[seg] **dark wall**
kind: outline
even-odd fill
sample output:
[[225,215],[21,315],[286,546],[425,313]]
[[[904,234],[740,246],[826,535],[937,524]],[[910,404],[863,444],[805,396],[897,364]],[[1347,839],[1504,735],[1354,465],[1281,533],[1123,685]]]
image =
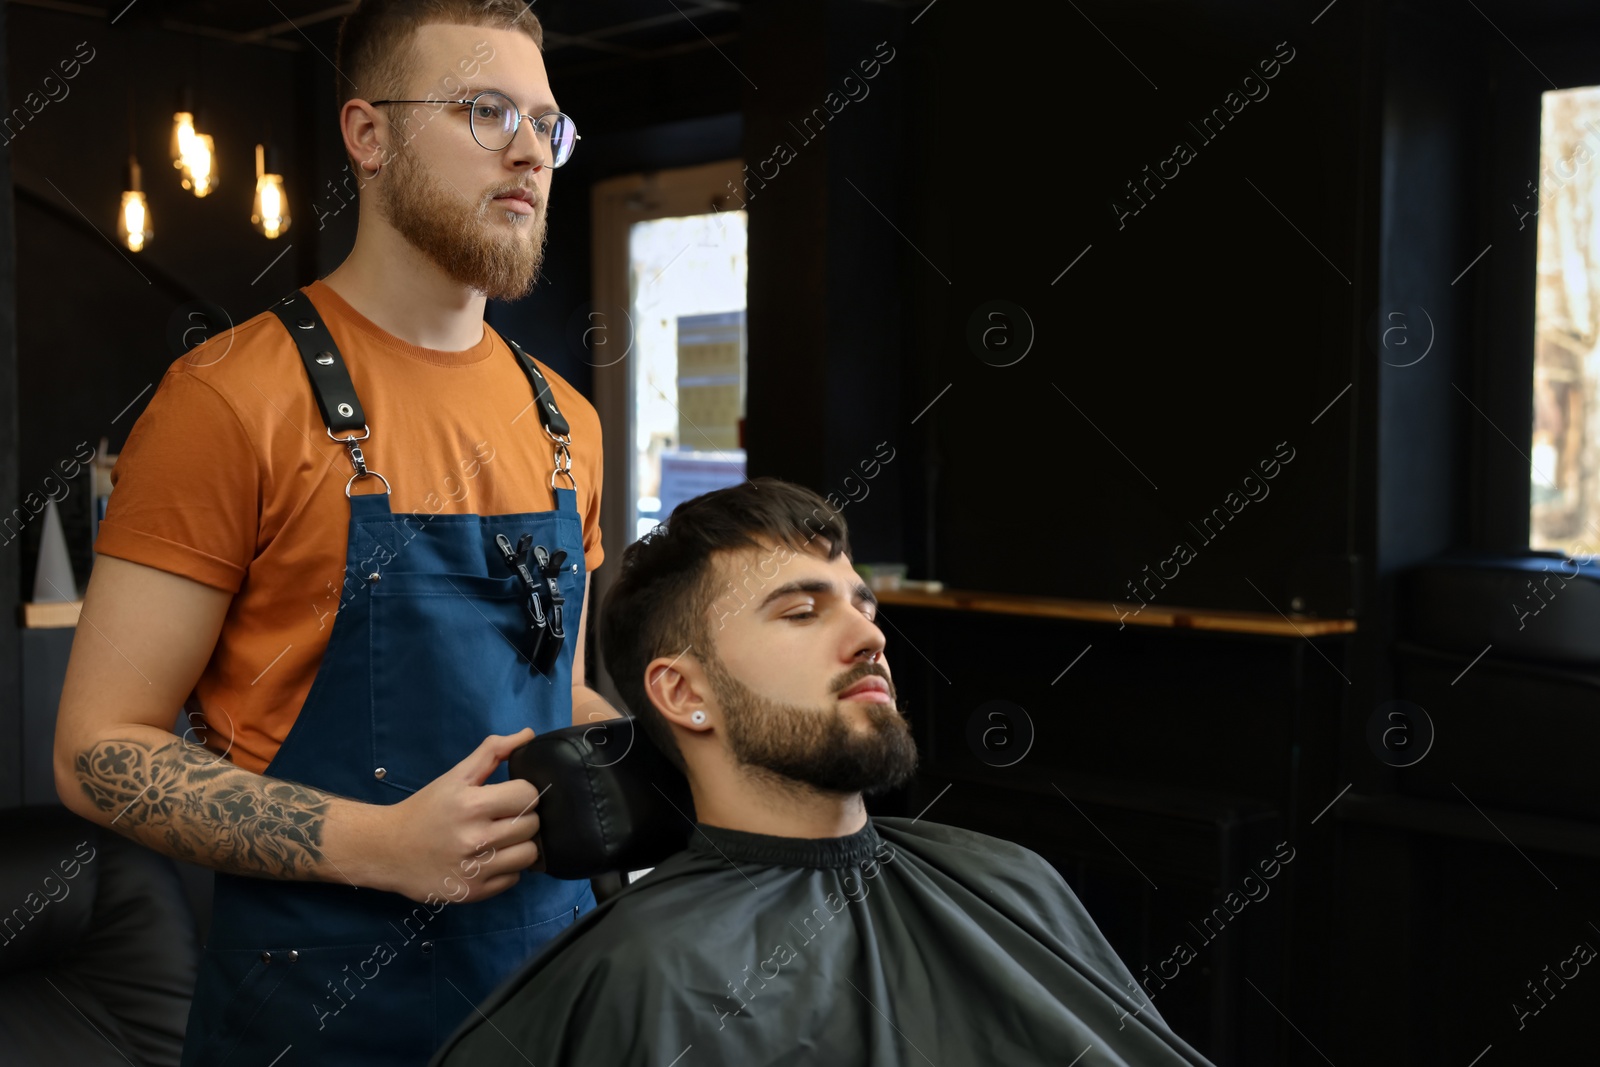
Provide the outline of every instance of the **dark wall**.
[[[923,302],[916,337],[922,405],[953,384],[924,417],[937,476],[930,512],[940,538],[929,571],[953,586],[1133,601],[1131,582],[1158,601],[1267,611],[1300,596],[1325,613],[1349,609],[1348,558],[1355,553],[1353,433],[1364,404],[1354,323],[1377,281],[1364,250],[1375,132],[1362,126],[1362,5],[1339,5],[1315,26],[1277,3],[1061,6],[975,20],[936,5],[917,27],[927,49],[955,61],[930,68],[913,170],[924,178],[912,232],[926,258],[907,276]],[[1011,326],[990,333],[991,353],[976,352],[994,300],[1013,306]],[[1181,542],[1194,550],[1193,561],[1163,563]],[[1294,457],[1265,482],[1259,464]],[[1194,152],[1186,164],[1173,155],[1181,143]]]
[[745,13],[742,55],[755,74],[745,88],[744,179],[737,193],[749,212],[749,413],[746,431],[750,473],[781,477],[810,486],[847,509],[854,558],[863,562],[902,559],[900,499],[912,471],[917,431],[904,408],[904,377],[917,361],[909,346],[907,218],[911,196],[926,176],[914,174],[905,151],[906,125],[920,105],[909,96],[912,79],[902,13],[883,5],[837,0],[822,4],[789,0],[753,5]]

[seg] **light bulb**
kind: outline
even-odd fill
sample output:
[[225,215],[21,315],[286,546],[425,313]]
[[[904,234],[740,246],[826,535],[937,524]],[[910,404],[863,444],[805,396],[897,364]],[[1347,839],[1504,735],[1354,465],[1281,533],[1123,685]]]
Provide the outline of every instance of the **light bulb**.
[[216,188],[217,180],[216,163],[212,135],[196,133],[189,143],[190,151],[184,158],[182,185],[186,189],[192,189],[197,197],[204,197]]
[[191,144],[195,136],[192,112],[181,111],[174,114],[174,126],[171,141],[171,156],[175,168],[184,169],[186,158],[193,152]]
[[278,237],[289,228],[290,218],[283,178],[276,174],[261,174],[257,180],[251,220],[257,230],[270,239]]
[[141,251],[153,235],[145,195],[142,191],[132,190],[122,192],[118,223],[118,236],[130,250],[136,252]]

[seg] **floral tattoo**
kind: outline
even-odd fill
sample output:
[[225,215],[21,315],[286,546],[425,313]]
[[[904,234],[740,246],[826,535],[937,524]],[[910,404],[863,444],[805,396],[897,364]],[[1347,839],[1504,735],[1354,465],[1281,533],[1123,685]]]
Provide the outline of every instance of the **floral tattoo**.
[[322,861],[322,833],[330,797],[306,786],[253,774],[179,739],[156,748],[138,741],[112,739],[77,754],[76,769],[83,792],[99,810],[116,813],[109,826],[175,857],[227,872],[282,878],[308,878]]

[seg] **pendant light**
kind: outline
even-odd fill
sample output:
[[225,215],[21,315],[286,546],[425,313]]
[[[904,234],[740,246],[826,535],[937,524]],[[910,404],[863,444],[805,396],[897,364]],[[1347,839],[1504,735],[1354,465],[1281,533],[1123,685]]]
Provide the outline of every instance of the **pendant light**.
[[[187,81],[179,90],[170,149],[174,166],[179,170],[182,188],[193,191],[197,197],[205,197],[216,188],[217,172],[214,144],[210,135],[202,133],[197,129],[199,112],[194,103],[195,93]],[[200,53],[196,44],[195,72],[198,79]]]
[[174,122],[170,147],[170,155],[174,167],[183,170],[186,159],[193,155],[193,141],[195,137],[192,92],[189,86],[185,85],[179,90],[173,118]]
[[136,156],[136,150],[133,96],[129,96],[129,123],[130,149],[126,178],[126,188],[122,193],[118,216],[117,230],[119,239],[133,252],[139,252],[145,247],[153,236],[147,201],[141,186],[141,172]]
[[288,229],[291,221],[284,183],[276,161],[276,152],[266,145],[256,144],[256,185],[251,220],[256,229],[269,239],[275,239]]
[[183,188],[192,190],[197,197],[205,197],[216,188],[217,180],[216,160],[212,135],[196,132],[190,142],[190,152],[184,160],[181,183]]

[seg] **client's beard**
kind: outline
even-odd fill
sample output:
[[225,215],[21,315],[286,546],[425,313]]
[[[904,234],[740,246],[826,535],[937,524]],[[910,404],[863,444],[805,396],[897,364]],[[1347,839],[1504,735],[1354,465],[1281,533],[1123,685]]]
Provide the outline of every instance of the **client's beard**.
[[386,163],[380,208],[391,226],[456,282],[495,299],[514,300],[530,293],[537,279],[547,237],[545,204],[540,203],[532,214],[515,216],[504,228],[491,215],[506,210],[492,203],[472,205],[454,188],[431,174],[412,151],[400,151]]
[[865,733],[853,728],[839,705],[821,709],[779,703],[757,695],[731,675],[714,655],[705,661],[706,672],[723,713],[730,752],[737,762],[828,792],[872,795],[903,785],[914,773],[919,758],[909,725],[893,703],[866,703],[869,729]]

